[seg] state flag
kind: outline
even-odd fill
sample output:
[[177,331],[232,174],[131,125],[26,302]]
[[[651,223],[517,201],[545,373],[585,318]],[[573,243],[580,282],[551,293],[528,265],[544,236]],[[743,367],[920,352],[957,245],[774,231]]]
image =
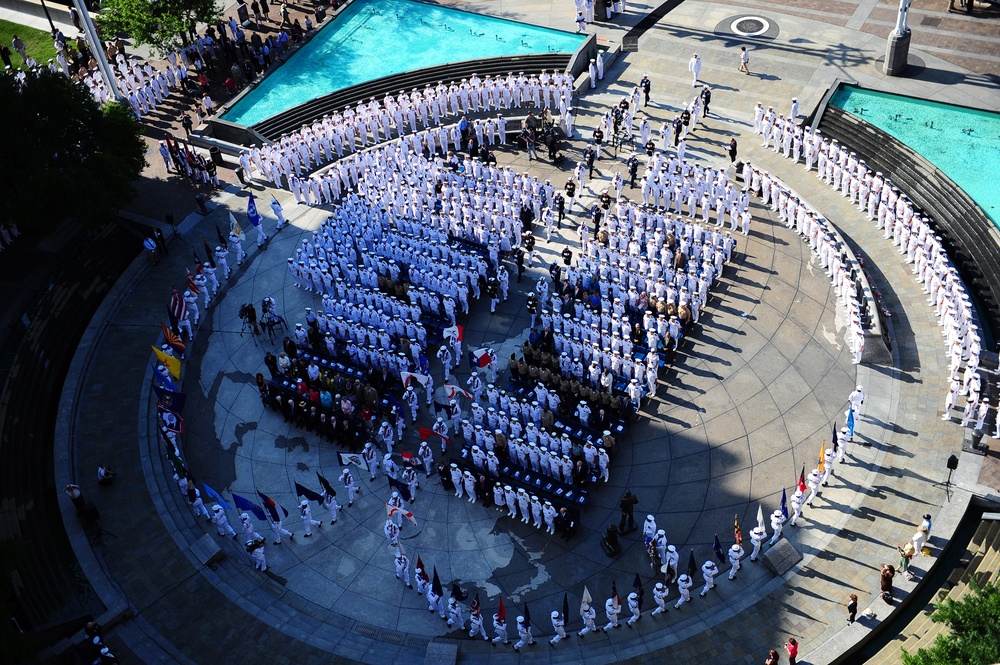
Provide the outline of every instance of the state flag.
[[180,360],[175,356],[169,355],[156,347],[151,345],[152,350],[162,365],[166,367],[170,375],[176,378],[180,378]]
[[165,408],[173,412],[178,414],[182,412],[186,401],[186,395],[182,393],[173,391],[166,388],[154,385],[154,391],[157,396],[158,403]]
[[341,466],[346,466],[352,464],[362,468],[368,468],[362,456],[357,453],[350,453],[339,451],[337,453]]
[[487,348],[482,348],[469,352],[470,367],[483,368],[490,364],[491,358]]
[[305,487],[296,481],[294,484],[296,495],[301,496],[311,501],[315,501],[322,504],[323,500],[323,496],[319,493]]
[[206,494],[208,496],[215,500],[223,509],[228,510],[232,509],[228,502],[225,501],[223,497],[219,493],[203,482],[202,484]]
[[471,400],[473,395],[456,385],[452,384],[444,384],[445,393],[450,400],[454,398],[459,394]]
[[401,379],[405,387],[408,386],[414,381],[425,387],[430,379],[429,375],[425,374],[402,371],[401,374]]
[[230,492],[234,503],[237,509],[244,512],[249,512],[262,521],[266,521],[267,519],[265,512],[261,507],[242,496],[232,492]]

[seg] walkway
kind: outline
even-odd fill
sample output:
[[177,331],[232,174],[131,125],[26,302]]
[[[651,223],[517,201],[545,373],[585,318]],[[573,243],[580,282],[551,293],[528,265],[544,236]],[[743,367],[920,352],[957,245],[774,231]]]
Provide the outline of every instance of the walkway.
[[[700,564],[715,533],[728,544],[734,512],[748,530],[760,502],[768,513],[804,465],[811,465],[854,384],[862,382],[870,396],[858,435],[872,447],[858,446],[797,529],[784,532],[807,559],[781,580],[748,563],[737,581],[721,580],[712,597],[614,634],[564,642],[554,651],[538,645],[525,659],[646,662],[649,653],[713,662],[757,662],[766,649],[796,635],[809,662],[827,662],[841,645],[864,634],[861,625],[845,635],[842,604],[851,591],[870,603],[877,569],[926,512],[934,514],[937,538],[945,537],[975,485],[978,469],[964,456],[950,503],[944,493],[945,459],[959,448],[961,428],[938,420],[944,362],[938,327],[912,277],[868,222],[801,169],[769,153],[758,155],[745,123],[756,100],[782,105],[797,94],[807,110],[837,74],[918,94],[995,103],[996,92],[968,82],[942,89],[928,80],[884,81],[871,66],[884,41],[791,15],[778,17],[782,32],[752,62],[768,73],[747,78],[735,72],[735,50],[706,29],[744,11],[738,7],[687,1],[640,41],[640,51],[614,63],[605,86],[579,102],[579,134],[647,72],[653,76],[655,106],[647,109],[656,129],[693,93],[686,70],[687,52],[697,47],[715,93],[711,116],[688,148],[694,158],[721,165],[730,135],[739,138],[742,156],[759,161],[823,212],[876,263],[892,311],[897,368],[852,367],[842,340],[843,323],[827,282],[799,239],[759,208],[749,241],[727,274],[693,346],[669,376],[650,417],[631,432],[606,488],[598,489],[573,549],[429,488],[414,507],[423,529],[413,542],[443,578],[478,591],[490,613],[501,589],[511,617],[525,598],[543,635],[546,615],[570,593],[570,629],[580,628],[575,611],[584,582],[601,605],[614,579],[624,595],[635,573],[647,571],[639,542],[628,538],[625,554],[610,562],[597,549],[596,534],[615,514],[620,491],[630,486],[684,554],[693,546]],[[351,660],[386,663],[423,658],[427,640],[458,645],[463,660],[510,662],[513,656],[450,633],[421,609],[415,595],[396,584],[377,532],[383,488],[379,483],[344,516],[349,520],[305,542],[268,549],[276,578],[259,577],[227,542],[228,559],[208,569],[194,563],[187,547],[208,530],[192,521],[165,472],[165,463],[150,430],[149,378],[142,375],[172,283],[179,283],[192,254],[228,220],[222,209],[186,229],[167,260],[155,269],[138,266],[127,278],[133,284],[96,349],[78,409],[81,458],[106,461],[122,473],[117,487],[98,499],[105,523],[104,559],[140,618],[117,632],[148,661],[330,662],[329,651]],[[259,487],[289,507],[291,480],[310,478],[316,469],[337,476],[330,449],[262,411],[250,383],[264,352],[238,333],[238,305],[272,293],[289,319],[314,300],[290,286],[283,264],[301,234],[325,213],[294,206],[285,192],[278,194],[296,221],[244,266],[199,331],[185,378],[188,459],[194,472],[216,489]],[[466,347],[524,336],[527,320],[521,311],[527,280],[493,318],[478,308],[468,323]],[[505,152],[500,159],[561,185],[566,175]],[[542,253],[547,260],[575,235],[564,230]],[[218,640],[218,625],[246,625],[235,640]],[[246,201],[228,194],[219,199],[240,214]],[[603,179],[625,165],[600,166]],[[504,10],[519,18],[517,3],[504,3]]]

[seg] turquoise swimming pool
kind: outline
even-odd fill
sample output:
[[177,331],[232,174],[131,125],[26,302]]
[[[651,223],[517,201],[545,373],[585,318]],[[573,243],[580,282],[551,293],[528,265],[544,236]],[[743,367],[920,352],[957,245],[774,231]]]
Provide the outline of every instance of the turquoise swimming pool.
[[453,62],[483,58],[545,53],[574,53],[587,36],[553,30],[410,0],[356,0],[347,9],[222,116],[227,121],[249,126],[315,98],[367,81],[390,75]]
[[844,85],[834,94],[830,103],[872,124],[914,149],[949,177],[971,197],[995,224],[1000,228],[1000,187],[997,182],[1000,172],[1000,114],[858,88]]

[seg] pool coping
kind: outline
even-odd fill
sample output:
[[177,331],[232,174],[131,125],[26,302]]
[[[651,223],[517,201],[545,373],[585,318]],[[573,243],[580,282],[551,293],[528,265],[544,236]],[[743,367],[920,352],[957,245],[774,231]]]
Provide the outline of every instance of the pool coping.
[[[294,44],[278,64],[265,71],[262,75],[250,82],[235,96],[219,106],[216,114],[205,124],[210,125],[212,121],[220,122],[251,131],[257,125],[283,113],[291,111],[302,104],[272,115],[252,124],[243,124],[224,119],[223,116],[275,72],[279,70],[296,52],[307,44],[333,21],[354,4],[355,0],[346,0],[345,4],[329,13],[323,21],[316,24],[314,28],[301,43]],[[567,35],[578,34],[563,30],[528,23],[523,21],[474,12],[449,6],[442,5],[424,0],[406,0],[423,4],[500,21],[519,24],[536,29],[543,29]],[[571,53],[571,66],[581,51],[585,50],[594,39],[596,33],[587,33],[580,45],[574,52],[563,51],[539,55],[555,55]],[[338,93],[355,86],[349,86],[340,90],[331,91],[302,103],[307,104],[327,95]],[[465,61],[457,61],[441,64],[445,65],[479,60],[479,57]],[[408,70],[380,78],[385,78],[420,70]],[[355,85],[365,85],[380,79],[370,79]],[[506,58],[517,56],[493,56]]]

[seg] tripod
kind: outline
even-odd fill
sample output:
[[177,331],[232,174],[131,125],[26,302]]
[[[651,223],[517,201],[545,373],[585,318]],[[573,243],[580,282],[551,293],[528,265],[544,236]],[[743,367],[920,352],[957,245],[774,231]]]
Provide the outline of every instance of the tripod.
[[256,347],[258,347],[257,337],[260,333],[260,331],[256,321],[251,322],[248,317],[242,317],[242,325],[240,333],[241,339],[245,332],[249,332]]

